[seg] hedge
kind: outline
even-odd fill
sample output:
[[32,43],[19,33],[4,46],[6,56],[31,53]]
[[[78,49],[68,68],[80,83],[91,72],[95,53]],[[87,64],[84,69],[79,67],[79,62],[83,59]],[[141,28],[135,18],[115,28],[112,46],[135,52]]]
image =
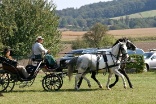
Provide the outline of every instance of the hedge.
[[134,62],[130,62],[126,63],[126,70],[130,70],[135,69],[135,72],[138,73],[144,72],[143,71],[145,67],[144,59],[143,55],[139,55],[133,54],[135,55],[130,55],[130,57],[133,61],[134,59]]

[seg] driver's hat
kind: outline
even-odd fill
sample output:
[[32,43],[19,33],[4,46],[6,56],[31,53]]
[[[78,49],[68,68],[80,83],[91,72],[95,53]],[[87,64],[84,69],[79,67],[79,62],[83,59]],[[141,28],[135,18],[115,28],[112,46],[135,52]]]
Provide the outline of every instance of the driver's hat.
[[36,40],[41,39],[43,40],[44,38],[42,36],[38,36],[36,39]]

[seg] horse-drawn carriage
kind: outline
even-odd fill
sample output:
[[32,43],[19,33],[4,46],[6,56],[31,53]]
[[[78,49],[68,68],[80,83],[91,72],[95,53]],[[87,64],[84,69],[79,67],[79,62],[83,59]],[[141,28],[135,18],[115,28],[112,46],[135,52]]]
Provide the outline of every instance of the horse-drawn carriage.
[[[133,88],[131,83],[124,69],[124,68],[120,70],[121,60],[124,60],[126,63],[127,57],[127,49],[134,50],[136,49],[136,46],[127,39],[120,39],[122,40],[118,40],[109,51],[104,52],[105,54],[100,55],[101,62],[100,60],[98,64],[97,63],[97,56],[92,54],[81,55],[80,57],[76,58],[76,57],[71,60],[68,64],[68,73],[69,79],[74,71],[73,65],[80,66],[78,67],[77,68],[77,72],[78,72],[75,78],[75,88],[78,89],[79,89],[81,80],[80,79],[80,78],[84,78],[89,84],[89,80],[84,76],[90,71],[94,72],[93,74],[92,72],[92,77],[98,84],[101,89],[101,85],[97,79],[95,78],[96,72],[98,69],[102,69],[107,71],[107,68],[109,73],[109,74],[113,74],[109,72],[109,68],[110,69],[117,75],[116,77],[116,81],[112,84],[110,86],[108,82],[109,82],[110,78],[109,79],[107,83],[107,88],[109,89],[114,86],[117,82],[118,80],[118,76],[120,76],[121,76],[123,80],[124,86],[126,89],[126,84],[123,75],[127,78],[130,88]],[[27,82],[26,86],[31,86],[33,83],[38,73],[41,69],[44,69],[45,75],[42,80],[42,85],[43,89],[47,91],[58,90],[62,87],[63,83],[63,79],[62,78],[66,73],[61,70],[57,70],[60,68],[53,68],[49,67],[46,61],[47,60],[39,59],[35,59],[31,60],[34,62],[38,62],[36,66],[31,65],[27,65],[26,67],[27,71],[30,75],[30,77],[26,78],[24,78],[22,74],[17,70],[15,66],[18,63],[0,56],[0,62],[2,63],[2,67],[0,71],[0,91],[12,91],[16,83],[17,86],[18,84],[18,82],[24,83],[22,82]],[[97,70],[92,70],[93,68]],[[80,80],[79,81],[79,82],[76,81]],[[92,64],[89,63],[91,62]],[[111,78],[111,75],[109,75],[110,76]],[[94,61],[93,59],[94,57]],[[109,64],[110,62],[110,66]]]
[[26,68],[27,71],[30,76],[28,78],[24,78],[23,74],[16,68],[17,62],[6,58],[1,56],[0,57],[0,62],[2,65],[2,67],[0,69],[0,91],[12,91],[15,85],[19,85],[19,87],[31,86],[34,82],[34,81],[40,70],[44,70],[45,75],[42,80],[42,85],[43,89],[47,91],[58,90],[62,87],[63,83],[63,79],[62,78],[63,74],[67,74],[66,73],[61,71],[62,70],[58,70],[58,68],[54,68],[48,67],[45,61],[46,60],[40,59],[33,59],[32,62],[38,63],[35,65],[27,65]]

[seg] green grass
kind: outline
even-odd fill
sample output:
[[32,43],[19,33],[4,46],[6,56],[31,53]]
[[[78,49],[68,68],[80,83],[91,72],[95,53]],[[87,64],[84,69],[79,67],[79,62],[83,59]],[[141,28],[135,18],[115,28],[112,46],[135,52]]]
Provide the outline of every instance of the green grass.
[[[146,11],[133,14],[127,15],[128,16],[130,17],[128,18],[145,18],[152,17],[156,16],[156,10],[149,10],[151,11]],[[115,17],[110,19],[117,19],[117,20],[121,18],[121,17],[125,18],[127,16],[118,16],[120,17]]]
[[[155,104],[156,102],[156,72],[146,72],[148,73],[133,74],[129,74],[129,76],[134,87],[134,89],[129,89],[131,88],[124,89],[123,86],[121,78],[120,79],[116,86],[111,89],[113,90],[107,90],[105,87],[107,79],[108,73],[104,77],[102,74],[98,74],[97,77],[103,85],[104,87],[103,89],[99,89],[96,83],[90,78],[90,74],[87,75],[87,78],[89,78],[91,82],[92,86],[91,88],[88,88],[86,81],[83,81],[82,85],[79,91],[76,91],[72,88],[74,88],[74,77],[73,77],[71,82],[68,81],[68,77],[64,77],[64,83],[61,89],[58,91],[47,92],[43,90],[41,83],[42,77],[45,75],[42,73],[40,73],[34,83],[31,87],[22,88],[22,89],[17,86],[16,86],[12,92],[3,93],[4,97],[0,97],[0,103],[3,104],[88,104],[138,104]],[[115,80],[113,75],[112,82]]]

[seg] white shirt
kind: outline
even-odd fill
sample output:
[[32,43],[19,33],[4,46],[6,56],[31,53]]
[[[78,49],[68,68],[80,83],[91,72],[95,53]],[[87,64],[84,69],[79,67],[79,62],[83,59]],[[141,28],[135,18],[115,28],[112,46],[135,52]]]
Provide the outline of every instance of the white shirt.
[[48,51],[49,50],[45,49],[41,43],[36,42],[33,46],[32,49],[34,55],[41,55],[43,53],[47,53]]

